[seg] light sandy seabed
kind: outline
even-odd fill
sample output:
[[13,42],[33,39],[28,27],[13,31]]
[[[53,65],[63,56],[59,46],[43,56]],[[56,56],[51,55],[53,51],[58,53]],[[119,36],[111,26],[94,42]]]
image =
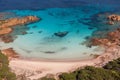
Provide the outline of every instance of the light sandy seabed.
[[26,78],[30,78],[31,80],[41,78],[39,77],[43,77],[49,74],[52,74],[56,76],[57,75],[62,72],[68,72],[73,71],[78,68],[80,68],[86,66],[95,66],[100,67],[107,63],[109,61],[117,58],[120,57],[120,51],[119,53],[120,48],[118,47],[112,47],[108,49],[104,52],[106,53],[104,53],[98,57],[94,59],[75,61],[57,61],[41,60],[35,60],[37,61],[33,60],[21,59],[18,58],[10,60],[10,65],[9,65],[12,70],[18,75],[20,74],[24,74],[28,77]]

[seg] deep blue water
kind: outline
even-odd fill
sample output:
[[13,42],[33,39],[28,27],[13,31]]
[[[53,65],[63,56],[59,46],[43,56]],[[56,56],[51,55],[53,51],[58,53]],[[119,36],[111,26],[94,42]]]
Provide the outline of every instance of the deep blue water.
[[41,9],[49,8],[64,7],[73,7],[83,5],[95,5],[93,6],[97,5],[102,7],[103,6],[110,6],[120,8],[119,3],[120,5],[120,0],[27,0],[29,1],[21,0],[0,0],[0,7],[1,5],[0,10],[9,10],[13,9],[11,10],[18,9],[30,9],[34,10]]
[[[120,14],[120,1],[118,0],[103,0],[105,1],[99,0],[49,0],[31,0],[27,1],[23,0],[0,0],[0,9],[1,13],[11,12],[10,13],[12,14],[8,14],[2,19],[5,19],[15,17],[21,17],[31,15],[41,18],[39,22],[23,26],[15,27],[13,32],[9,35],[13,36],[14,40],[12,43],[8,43],[8,44],[1,42],[0,43],[0,49],[2,49],[12,47],[15,51],[23,56],[28,57],[42,58],[49,59],[82,59],[94,57],[90,55],[93,54],[101,54],[103,53],[104,49],[101,48],[96,46],[91,48],[86,45],[89,38],[98,37],[105,37],[106,33],[114,30],[119,27],[119,24],[113,26],[106,24],[106,20],[107,16],[114,13],[119,14]],[[68,32],[68,34],[67,35],[63,37],[59,37],[54,34],[59,32]],[[26,31],[28,33],[24,35],[23,36],[22,32]]]

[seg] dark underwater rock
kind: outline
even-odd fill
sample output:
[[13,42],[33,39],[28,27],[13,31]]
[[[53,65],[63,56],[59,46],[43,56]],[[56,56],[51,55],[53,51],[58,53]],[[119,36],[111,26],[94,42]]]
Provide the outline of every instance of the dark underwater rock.
[[76,32],[78,35],[80,31],[78,30]]
[[38,31],[38,33],[42,33],[44,31]]
[[70,32],[67,31],[63,31],[65,32],[59,32],[53,34],[56,36],[60,37],[64,37]]
[[33,32],[28,33],[31,34],[33,34]]
[[90,30],[95,29],[92,27],[87,28]]
[[45,51],[44,53],[48,54],[52,54],[56,52],[52,51]]
[[37,26],[33,26],[32,28],[37,28]]

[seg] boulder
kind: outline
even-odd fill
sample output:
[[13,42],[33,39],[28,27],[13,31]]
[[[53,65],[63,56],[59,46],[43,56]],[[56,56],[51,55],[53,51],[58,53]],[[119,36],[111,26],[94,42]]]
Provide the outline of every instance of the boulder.
[[70,32],[67,31],[63,31],[65,32],[59,32],[53,34],[56,36],[60,37],[64,37]]
[[119,22],[120,20],[120,15],[112,14],[113,15],[109,15],[107,18],[108,20],[108,24],[112,25],[116,23],[114,22]]

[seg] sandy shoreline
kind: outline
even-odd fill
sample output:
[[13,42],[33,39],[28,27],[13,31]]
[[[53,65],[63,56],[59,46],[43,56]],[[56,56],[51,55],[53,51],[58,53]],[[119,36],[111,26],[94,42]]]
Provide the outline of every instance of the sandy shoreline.
[[18,59],[14,59],[10,61],[10,66],[13,71],[17,74],[19,74],[17,75],[25,73],[27,77],[31,79],[31,80],[46,76],[46,75],[51,74],[56,75],[62,72],[69,72],[74,70],[78,68],[79,67],[80,67],[88,65],[92,65],[94,64],[93,62],[95,61],[91,60],[85,61],[80,61],[74,62],[76,61],[72,62],[65,62],[61,61],[63,62],[58,61],[60,62],[54,61],[56,62],[50,61],[52,62],[48,61],[35,61],[29,60],[31,61],[27,60]]
[[68,61],[57,61],[41,60],[34,60],[30,59],[32,60],[29,59],[15,58],[11,60],[10,61],[9,65],[13,72],[14,72],[18,75],[23,74],[29,79],[31,80],[40,78],[45,76],[49,74],[51,74],[55,76],[61,73],[62,72],[68,72],[73,71],[78,68],[80,68],[86,66],[93,66],[100,67],[107,63],[107,62],[117,58],[120,57],[120,51],[119,53],[120,48],[117,46],[118,47],[113,47],[109,48],[105,51],[106,52],[102,54],[98,57],[94,59],[82,60],[70,61],[66,62]]
[[16,59],[28,61],[32,61],[39,62],[39,61],[46,62],[69,62],[67,63],[72,62],[77,62],[84,61],[93,60],[95,58],[89,57],[88,59],[86,58],[80,59],[82,58],[78,59],[79,58],[75,59],[55,59],[41,58],[33,58],[31,57],[27,58],[29,57],[25,57],[18,55],[20,56],[16,58],[12,58],[13,61],[15,59],[16,61]]

